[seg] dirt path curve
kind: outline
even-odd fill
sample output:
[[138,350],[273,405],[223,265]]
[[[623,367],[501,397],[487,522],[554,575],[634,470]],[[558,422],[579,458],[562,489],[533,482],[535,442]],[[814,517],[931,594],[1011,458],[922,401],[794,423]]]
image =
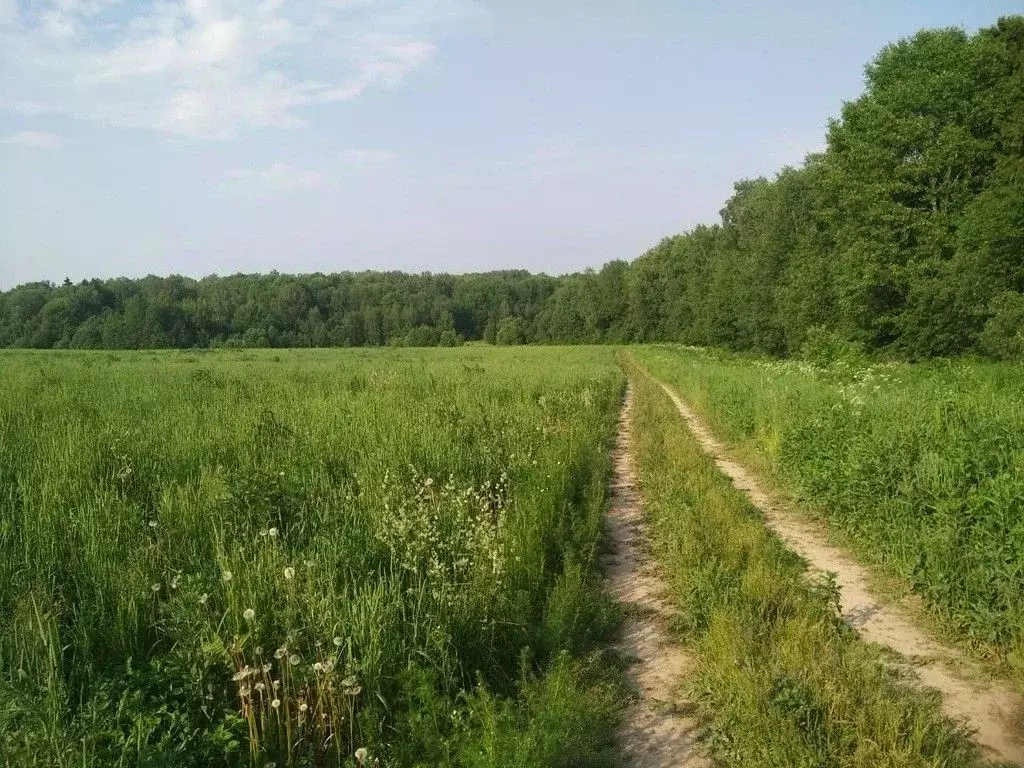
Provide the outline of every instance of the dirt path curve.
[[696,748],[696,721],[687,714],[688,706],[679,689],[693,663],[685,651],[674,643],[666,626],[674,612],[664,595],[666,588],[656,569],[629,455],[632,390],[627,389],[614,448],[610,507],[605,523],[612,550],[604,560],[607,589],[623,607],[625,616],[616,647],[632,663],[627,672],[638,691],[619,732],[623,756],[622,765],[637,768],[704,768],[712,765]]
[[961,654],[929,637],[896,606],[882,602],[870,592],[866,570],[841,550],[828,544],[818,531],[789,512],[760,484],[755,476],[729,457],[727,451],[690,407],[665,382],[658,382],[672,400],[705,451],[715,459],[717,465],[765,516],[766,521],[791,549],[807,560],[813,569],[834,572],[841,590],[841,610],[843,618],[867,641],[887,646],[904,657],[921,682],[941,693],[944,713],[952,719],[966,723],[975,733],[975,739],[987,758],[1024,765],[1024,702],[1012,689],[998,682],[986,680],[984,672]]

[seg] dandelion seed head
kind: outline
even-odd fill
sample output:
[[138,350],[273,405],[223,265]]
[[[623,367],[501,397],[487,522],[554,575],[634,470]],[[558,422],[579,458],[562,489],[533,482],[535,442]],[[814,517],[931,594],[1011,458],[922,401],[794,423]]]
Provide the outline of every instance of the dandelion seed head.
[[364,747],[360,747],[355,751],[354,756],[360,764],[364,762],[368,757],[368,750]]
[[280,699],[276,698],[271,701],[271,705],[274,709],[278,709],[279,708],[281,704]]
[[259,682],[254,685],[256,691],[262,692],[265,691],[266,687],[265,683],[261,682]]
[[299,706],[299,711],[304,713],[304,712],[308,711],[308,705],[306,702],[302,702]]
[[232,572],[228,570],[222,571],[222,580],[225,582],[229,582],[232,580],[233,576]]
[[243,613],[244,619],[248,622],[252,622],[255,618],[255,611],[251,608],[247,608]]
[[284,576],[286,580],[290,580],[294,578],[295,574],[294,568],[289,566],[284,569]]
[[293,654],[288,658],[290,665],[297,665],[301,663],[301,657],[297,654]]
[[281,659],[286,655],[287,651],[287,646],[282,646],[275,650],[274,655],[276,659]]
[[277,527],[272,527],[267,531],[268,535],[272,538],[277,538],[279,534],[279,531]]
[[159,583],[153,583],[150,588],[153,592],[157,592],[160,590],[161,586]]
[[343,643],[343,638],[339,636],[337,636],[333,638],[333,643],[336,647],[340,647]]

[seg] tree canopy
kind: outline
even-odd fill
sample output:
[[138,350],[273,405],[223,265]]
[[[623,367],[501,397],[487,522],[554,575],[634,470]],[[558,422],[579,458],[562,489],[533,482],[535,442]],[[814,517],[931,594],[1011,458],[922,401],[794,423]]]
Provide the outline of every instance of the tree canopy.
[[631,263],[614,260],[599,270],[557,277],[514,271],[459,275],[379,273],[233,275],[195,280],[178,276],[26,284],[0,294],[0,346],[52,348],[145,348],[231,345],[260,346],[450,345],[480,339],[499,344],[675,341],[784,355],[798,353],[810,336],[828,335],[871,351],[909,359],[979,352],[1002,359],[1024,353],[1024,17],[1013,15],[971,36],[956,28],[923,31],[884,48],[866,68],[866,90],[829,124],[826,149],[774,177],[739,181],[716,223],[665,239]]

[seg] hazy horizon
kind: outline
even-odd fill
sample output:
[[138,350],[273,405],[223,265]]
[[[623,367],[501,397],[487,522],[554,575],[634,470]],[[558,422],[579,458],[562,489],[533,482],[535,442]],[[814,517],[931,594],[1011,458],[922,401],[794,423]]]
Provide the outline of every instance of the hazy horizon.
[[557,275],[637,256],[666,236],[715,219],[735,180],[773,173],[822,148],[827,121],[862,90],[864,65],[886,44],[926,27],[962,26],[971,31],[1020,8],[1009,2],[867,2],[856,8],[825,7],[809,2],[703,4],[678,2],[540,4],[431,0],[386,3],[363,0],[128,2],[121,0],[0,0],[0,232],[0,290],[29,281],[125,276],[384,271],[454,273],[520,269]]

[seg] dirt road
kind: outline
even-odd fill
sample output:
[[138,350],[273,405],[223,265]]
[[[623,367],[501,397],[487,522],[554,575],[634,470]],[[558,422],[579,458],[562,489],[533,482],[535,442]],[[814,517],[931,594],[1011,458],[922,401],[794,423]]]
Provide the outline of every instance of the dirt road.
[[692,661],[683,648],[673,642],[667,626],[673,612],[651,551],[641,504],[636,488],[629,454],[632,395],[628,389],[620,417],[613,459],[611,503],[606,522],[611,551],[604,564],[608,590],[621,604],[626,614],[617,644],[624,657],[633,661],[627,672],[637,691],[620,731],[620,743],[623,748],[623,765],[638,768],[702,768],[713,765],[697,749],[695,720],[688,713],[689,706],[681,690]]

